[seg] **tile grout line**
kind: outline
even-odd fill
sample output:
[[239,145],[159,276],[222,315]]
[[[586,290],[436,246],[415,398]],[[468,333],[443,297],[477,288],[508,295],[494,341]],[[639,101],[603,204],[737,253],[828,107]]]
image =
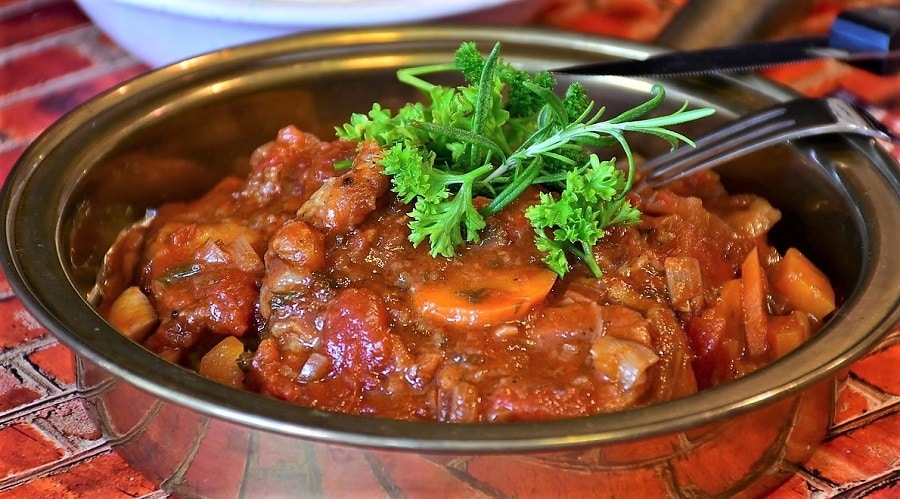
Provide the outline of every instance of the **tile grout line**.
[[56,406],[58,403],[82,398],[78,391],[74,389],[65,391],[50,396],[44,397],[35,402],[18,407],[13,410],[0,415],[0,429],[2,429],[20,422],[39,412]]
[[37,351],[60,344],[58,340],[48,331],[40,337],[25,341],[11,348],[0,351],[0,366],[12,365],[14,361],[26,355],[30,355]]
[[91,37],[98,38],[103,35],[97,27],[90,24],[84,23],[85,24],[75,25],[51,34],[45,35],[38,38],[3,47],[0,53],[0,64],[7,63],[13,60],[26,56],[34,54],[46,49],[61,46],[71,46],[87,40]]
[[[0,107],[15,104],[27,99],[43,95],[55,90],[93,79],[106,73],[132,65],[140,65],[139,61],[119,48],[107,46],[102,41],[103,33],[94,25],[84,25],[17,46],[5,48],[0,54],[0,64],[25,55],[30,55],[45,49],[62,46],[73,46],[94,63],[90,67],[70,72],[53,78],[44,82],[13,91],[0,98]],[[84,48],[91,49],[85,52]]]
[[824,442],[830,441],[864,427],[879,419],[900,413],[900,398],[895,398],[892,402],[883,406],[861,415],[860,416],[833,426],[829,430]]

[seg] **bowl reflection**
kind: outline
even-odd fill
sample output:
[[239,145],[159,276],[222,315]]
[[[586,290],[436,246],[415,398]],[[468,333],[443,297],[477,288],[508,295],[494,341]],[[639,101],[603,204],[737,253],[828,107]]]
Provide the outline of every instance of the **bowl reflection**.
[[[655,49],[619,41],[529,29],[431,27],[330,32],[297,36],[210,55],[143,75],[87,103],[54,125],[25,153],[5,185],[3,264],[12,285],[34,316],[78,354],[80,387],[107,435],[128,462],[175,494],[204,497],[305,495],[506,496],[755,496],[777,485],[810,455],[829,427],[835,377],[900,320],[896,283],[900,277],[900,257],[891,252],[900,241],[900,167],[870,139],[840,136],[812,139],[770,148],[729,163],[720,170],[727,186],[764,195],[785,214],[772,239],[796,245],[830,275],[843,303],[838,313],[812,340],[783,359],[739,380],[664,404],[578,419],[514,424],[450,424],[384,420],[335,414],[299,407],[222,386],[162,360],[117,333],[94,312],[87,300],[103,255],[120,229],[142,216],[146,207],[197,196],[225,174],[239,172],[252,150],[289,122],[325,138],[353,111],[367,110],[375,100],[390,108],[417,97],[395,81],[395,68],[442,61],[465,39],[487,46],[500,39],[507,59],[531,70],[612,57],[640,56]],[[795,95],[762,79],[717,77],[667,80],[670,111],[685,102],[716,107],[717,117],[682,128],[690,137],[739,115]],[[593,97],[614,113],[646,100],[653,82],[638,79],[594,78],[585,81]],[[169,175],[164,161],[142,169],[130,158],[145,156],[197,160],[206,167],[186,178]],[[636,141],[633,146],[645,155],[659,153],[659,144]]]

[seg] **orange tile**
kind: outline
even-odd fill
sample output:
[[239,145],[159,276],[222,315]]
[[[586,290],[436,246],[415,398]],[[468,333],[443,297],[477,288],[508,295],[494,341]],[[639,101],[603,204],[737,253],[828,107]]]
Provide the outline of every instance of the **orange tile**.
[[821,446],[805,466],[808,470],[815,470],[815,474],[840,486],[853,485],[864,482],[872,477],[882,476],[893,470],[898,464],[898,457],[900,446],[900,413],[891,413],[870,422],[863,426],[839,435]]
[[866,499],[895,499],[900,497],[900,484],[896,480],[891,481],[887,481],[880,487],[870,489],[865,491],[865,495]]
[[27,424],[16,424],[0,430],[0,449],[4,449],[0,456],[0,478],[7,477],[47,464],[52,463],[64,456],[64,449],[59,446],[35,427]]
[[870,405],[870,400],[864,396],[851,384],[849,384],[839,391],[835,405],[835,411],[834,420],[835,424],[840,424],[857,418],[869,412],[872,408]]
[[815,61],[811,62],[787,65],[768,69],[762,74],[776,81],[791,87],[799,92],[809,96],[821,96],[831,93],[840,88],[843,76],[854,70],[848,66],[834,61]]
[[864,95],[869,102],[877,103],[897,99],[900,95],[900,76],[883,76],[852,68],[841,79],[841,87],[846,89],[855,94],[860,95]]
[[810,485],[802,475],[796,474],[778,488],[767,495],[765,499],[808,499],[813,496],[813,491],[810,490]]
[[852,365],[851,370],[857,377],[866,382],[889,394],[900,395],[900,378],[897,374],[897,366],[900,362],[900,344],[895,344],[891,346],[869,355]]

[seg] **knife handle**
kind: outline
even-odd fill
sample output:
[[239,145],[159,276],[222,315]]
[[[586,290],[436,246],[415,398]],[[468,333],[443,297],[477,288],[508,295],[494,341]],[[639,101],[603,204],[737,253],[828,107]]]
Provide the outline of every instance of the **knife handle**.
[[882,6],[876,7],[846,10],[841,13],[833,23],[829,33],[829,44],[831,48],[844,50],[850,53],[885,54],[884,60],[873,62],[849,62],[854,65],[871,72],[884,75],[900,73],[900,58],[896,52],[900,49],[900,6]]

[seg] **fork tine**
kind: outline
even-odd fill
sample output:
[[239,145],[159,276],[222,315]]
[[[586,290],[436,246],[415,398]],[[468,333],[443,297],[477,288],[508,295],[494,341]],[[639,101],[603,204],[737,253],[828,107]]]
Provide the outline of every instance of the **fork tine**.
[[695,147],[683,147],[651,159],[637,169],[644,175],[635,188],[640,189],[646,186],[659,187],[681,177],[707,168],[711,168],[742,155],[782,142],[808,136],[835,133],[852,133],[900,143],[897,136],[872,116],[856,106],[837,98],[802,98],[778,104],[770,108],[738,119],[722,128],[698,139]]

